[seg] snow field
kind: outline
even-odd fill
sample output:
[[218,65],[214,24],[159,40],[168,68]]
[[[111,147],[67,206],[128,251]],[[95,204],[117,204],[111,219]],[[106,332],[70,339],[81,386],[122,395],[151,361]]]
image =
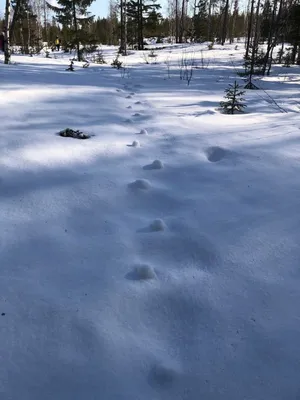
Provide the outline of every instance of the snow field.
[[[109,66],[81,69],[75,64],[76,71],[71,74],[63,71],[68,60],[21,57],[18,65],[0,67],[3,77],[0,116],[2,121],[1,146],[1,275],[0,286],[1,338],[0,391],[4,399],[15,400],[61,400],[104,399],[183,400],[214,399],[297,400],[299,392],[299,255],[299,119],[295,104],[299,97],[299,86],[287,79],[282,83],[280,70],[276,70],[273,79],[260,82],[289,113],[282,114],[263,94],[247,93],[247,114],[230,117],[217,113],[217,108],[225,87],[235,76],[232,64],[241,62],[242,50],[233,53],[233,45],[204,54],[212,60],[208,69],[196,69],[190,88],[178,78],[178,61],[182,50],[172,46],[158,54],[158,65],[144,65],[138,52],[126,58],[131,77],[124,78]],[[54,134],[67,126],[96,135],[85,141],[58,137]],[[171,80],[166,77],[165,57],[171,58]],[[197,54],[202,46],[186,49]],[[115,49],[109,48],[107,58],[112,57]],[[297,71],[292,68],[289,76],[297,77]],[[144,118],[131,118],[136,111]]]

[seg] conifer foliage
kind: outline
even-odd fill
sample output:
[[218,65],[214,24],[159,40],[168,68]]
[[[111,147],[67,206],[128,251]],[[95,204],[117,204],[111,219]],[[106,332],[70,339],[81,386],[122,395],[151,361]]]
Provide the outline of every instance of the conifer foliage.
[[65,29],[71,27],[70,31],[71,35],[71,44],[76,46],[77,53],[77,57],[78,61],[82,61],[82,53],[80,49],[80,43],[86,42],[88,35],[88,25],[92,22],[94,17],[90,15],[88,11],[88,7],[92,4],[94,0],[57,0],[57,6],[54,6],[48,3],[48,7],[56,14],[56,18],[57,22],[61,24]]
[[235,80],[234,84],[229,84],[229,88],[225,89],[225,94],[224,98],[227,100],[220,102],[220,106],[224,113],[227,114],[233,114],[236,112],[243,112],[246,106],[244,103],[245,99],[242,97],[244,95],[245,91],[241,90],[241,88]]

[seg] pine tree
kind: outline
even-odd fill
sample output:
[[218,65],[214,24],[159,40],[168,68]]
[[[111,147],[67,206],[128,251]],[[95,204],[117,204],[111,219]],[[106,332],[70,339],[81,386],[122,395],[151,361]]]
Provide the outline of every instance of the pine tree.
[[197,11],[198,11],[193,18],[194,20],[194,35],[196,40],[200,42],[203,42],[209,39],[207,35],[208,31],[208,18],[207,1],[205,0],[199,0],[198,4],[196,6]]
[[92,4],[94,0],[57,0],[58,6],[53,6],[47,3],[50,9],[55,12],[56,16],[57,22],[63,25],[64,29],[65,28],[71,27],[70,31],[73,44],[75,44],[77,52],[77,57],[78,61],[82,61],[82,55],[80,49],[80,43],[86,43],[89,41],[88,26],[92,21],[94,17],[89,15],[90,14],[87,9]]
[[[290,55],[290,59],[291,63],[295,63],[297,60],[297,65],[300,53],[300,4],[293,4],[290,10],[289,24],[289,28],[286,36],[287,40],[292,46],[291,52]],[[297,55],[297,51],[298,53],[298,58]]]
[[263,42],[267,40],[269,36],[269,33],[272,27],[272,9],[270,0],[266,0],[263,6],[263,9],[261,17],[262,21],[261,22],[261,26],[260,31],[261,39]]
[[221,42],[222,47],[225,43],[227,36],[228,23],[229,9],[229,0],[225,0],[224,2],[223,17],[222,25]]
[[[156,0],[131,0],[127,2],[127,15],[128,19],[127,23],[128,35],[128,42],[132,44],[136,41],[138,46],[138,50],[143,50],[144,46],[144,31],[146,26],[149,19],[153,18],[153,11],[157,11],[161,8],[161,4],[155,4]],[[157,19],[161,17],[158,12]]]
[[236,32],[236,25],[237,19],[239,15],[239,0],[234,0],[233,12],[231,16],[230,15],[229,32],[230,43],[232,43],[234,42],[234,38],[237,37]]
[[23,53],[28,54],[30,53],[30,47],[34,47],[39,48],[40,36],[39,38],[38,30],[39,22],[36,15],[33,10],[32,4],[29,3],[28,0],[12,0],[11,4],[13,12],[13,17],[10,28],[11,40],[16,44],[21,44]]
[[229,88],[225,89],[225,94],[224,98],[227,100],[220,102],[220,106],[225,114],[233,114],[236,112],[243,112],[243,110],[246,106],[244,103],[244,99],[241,97],[244,95],[245,91],[241,90],[241,89],[237,82],[235,81],[233,85],[231,84],[230,83]]
[[149,13],[144,25],[146,37],[149,37],[160,36],[160,22],[162,19],[162,15],[154,9],[149,12]]

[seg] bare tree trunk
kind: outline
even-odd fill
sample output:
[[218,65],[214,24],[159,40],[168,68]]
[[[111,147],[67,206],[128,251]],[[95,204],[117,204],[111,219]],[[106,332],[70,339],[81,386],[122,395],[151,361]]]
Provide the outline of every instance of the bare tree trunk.
[[4,36],[4,62],[5,64],[9,64],[10,60],[10,17],[11,5],[10,0],[6,0],[5,11],[5,17]]
[[48,43],[48,37],[47,20],[47,7],[46,0],[44,0],[43,5],[43,10],[44,26],[44,30],[45,36],[44,38],[47,43]]
[[138,35],[139,39],[139,43],[138,46],[139,50],[143,50],[144,46],[143,27],[143,0],[139,0],[138,3],[138,30],[139,34]]
[[267,48],[265,56],[264,64],[262,69],[263,75],[264,75],[266,71],[269,58],[272,46],[273,37],[274,31],[275,18],[277,9],[277,0],[275,0],[273,6],[272,17],[270,26],[269,31]]
[[124,47],[124,9],[123,0],[120,0],[120,34],[120,52],[122,52]]
[[142,50],[141,41],[141,0],[138,0],[137,5],[137,38],[138,50]]
[[249,80],[245,88],[250,89],[257,89],[257,88],[252,82],[252,78],[254,74],[254,70],[256,57],[257,53],[256,51],[258,46],[259,32],[259,19],[260,1],[262,0],[258,0],[257,5],[255,19],[255,26],[254,37],[252,43],[252,48],[251,59],[249,76]]
[[208,12],[208,16],[207,31],[207,40],[210,40],[211,38],[211,32],[212,28],[211,30],[212,22],[212,0],[209,0]]
[[[173,42],[173,37],[177,36],[176,35],[176,15],[175,8],[176,0],[168,0],[168,10],[169,28],[169,36],[172,37],[172,44]],[[176,37],[175,40],[176,42]]]
[[36,40],[33,40],[33,43],[31,44],[36,46],[36,50],[39,52],[42,47],[42,26],[43,16],[42,18],[43,10],[43,6],[42,4],[44,0],[31,0],[31,1],[33,8],[34,14],[36,14],[37,18],[32,25],[31,28],[34,29],[37,34]]
[[268,66],[267,75],[269,75],[271,69],[273,54],[274,49],[278,41],[279,33],[279,27],[283,4],[283,0],[280,0],[276,21],[275,20],[276,9],[277,5],[277,0],[274,4],[274,8],[273,12],[272,19],[271,40],[268,43],[268,47],[267,52],[265,58],[265,63],[263,71],[264,74],[266,69],[266,64],[268,64]]
[[256,55],[256,49],[258,44],[259,30],[259,19],[260,1],[262,0],[258,0],[257,4],[255,20],[255,29],[253,41],[252,46],[251,65],[250,76],[252,76],[254,72],[255,59]]
[[254,6],[255,0],[251,0],[251,8],[249,20],[248,25],[248,29],[247,42],[246,49],[245,58],[247,61],[248,55],[249,57],[250,44],[252,33],[253,20],[254,10]]
[[283,8],[284,0],[278,0],[280,1],[279,6],[279,8],[275,25],[275,32],[273,44],[270,57],[269,60],[269,64],[267,74],[268,76],[270,73],[273,57],[273,52],[275,47],[278,43],[280,35],[280,28],[281,30],[280,24],[280,20],[282,16],[282,12]]
[[192,27],[193,31],[193,35],[192,39],[194,43],[195,40],[196,32],[196,12],[197,4],[197,0],[194,0],[193,11],[193,23]]
[[232,44],[234,41],[235,34],[236,20],[239,12],[238,7],[238,0],[234,0],[234,5],[232,18],[231,22],[230,33],[230,43]]
[[28,30],[27,39],[27,54],[29,54],[30,50],[29,50],[31,46],[31,27],[29,13],[27,10],[27,32]]
[[176,38],[175,42],[178,43],[179,41],[179,14],[178,10],[179,6],[178,1],[180,0],[175,0],[175,26]]
[[23,27],[23,23],[20,29],[20,37],[22,45],[22,54],[24,54],[25,50],[25,43],[24,36]]
[[248,25],[249,25],[248,21],[249,17],[250,7],[251,0],[248,0],[247,7],[244,20],[244,31],[245,45],[244,43],[245,49],[247,49],[248,35]]
[[123,53],[126,57],[127,53],[127,0],[124,0],[123,4],[124,6],[124,12],[123,19],[124,27],[123,44]]
[[292,64],[294,64],[296,60],[297,50],[297,43],[294,43],[293,46],[291,53],[291,60]]
[[300,65],[300,45],[298,45],[298,50],[296,62],[297,65]]
[[180,33],[179,42],[182,43],[183,43],[183,39],[185,26],[185,0],[182,0],[182,5],[181,18],[180,29]]
[[19,13],[21,2],[21,0],[17,0],[15,4],[13,16],[10,26],[10,38],[13,39],[14,33],[15,24],[19,17]]
[[110,45],[114,45],[115,43],[114,36],[114,32],[116,27],[115,23],[116,19],[116,3],[113,1],[115,0],[110,0],[109,3],[109,27],[108,44]]
[[73,11],[73,15],[75,34],[76,45],[77,53],[77,57],[78,61],[81,61],[80,42],[79,44],[78,29],[77,19],[76,10],[75,1],[73,0],[72,3]]
[[121,23],[120,30],[120,52],[124,54],[125,55],[127,55],[127,5],[126,0],[121,0],[120,3],[120,25]]
[[279,58],[278,63],[280,64],[282,63],[282,59],[284,51],[284,44],[285,42],[283,37],[282,39],[281,48],[279,54]]
[[224,45],[226,40],[227,34],[227,30],[228,16],[229,4],[229,0],[226,0],[224,12],[223,24],[222,28],[221,43],[222,47]]

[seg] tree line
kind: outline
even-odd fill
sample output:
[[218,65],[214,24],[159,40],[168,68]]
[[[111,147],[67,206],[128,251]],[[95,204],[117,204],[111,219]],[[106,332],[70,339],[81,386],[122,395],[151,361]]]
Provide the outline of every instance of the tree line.
[[[166,16],[162,16],[162,7],[157,0],[110,0],[108,16],[104,18],[95,18],[88,10],[94,0],[58,0],[55,7],[45,0],[6,0],[5,17],[1,24],[4,35],[5,62],[9,62],[10,50],[12,46],[18,46],[22,52],[40,51],[44,43],[54,44],[56,36],[60,38],[62,46],[65,50],[76,49],[78,60],[82,59],[82,50],[91,50],[98,44],[120,45],[120,53],[126,54],[129,47],[139,50],[145,49],[145,38],[155,37],[158,42],[168,39],[177,43],[209,41],[211,47],[216,43],[224,45],[226,41],[233,43],[235,39],[245,38],[245,71],[251,75],[257,73],[268,74],[273,62],[283,62],[287,65],[296,63],[300,65],[300,0],[248,0],[247,7],[241,7],[239,0],[196,0],[192,3],[187,0],[169,0]],[[279,45],[281,50],[274,54]]]

